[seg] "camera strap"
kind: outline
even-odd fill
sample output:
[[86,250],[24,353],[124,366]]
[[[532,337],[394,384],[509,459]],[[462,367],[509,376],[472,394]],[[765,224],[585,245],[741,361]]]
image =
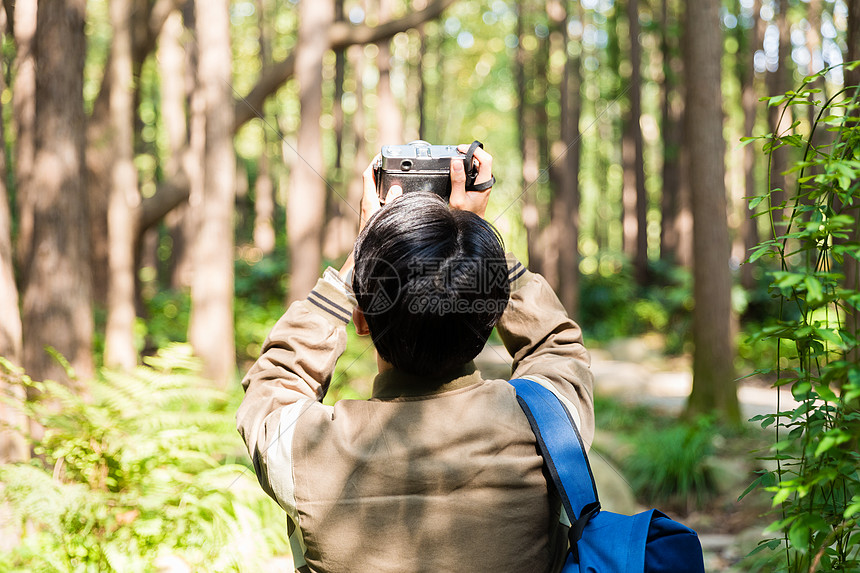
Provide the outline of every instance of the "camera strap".
[[488,181],[477,184],[475,182],[478,174],[478,170],[473,161],[474,152],[478,147],[483,148],[483,144],[475,139],[467,151],[464,161],[464,165],[467,176],[466,191],[484,191],[492,187],[495,183],[495,179],[492,175]]

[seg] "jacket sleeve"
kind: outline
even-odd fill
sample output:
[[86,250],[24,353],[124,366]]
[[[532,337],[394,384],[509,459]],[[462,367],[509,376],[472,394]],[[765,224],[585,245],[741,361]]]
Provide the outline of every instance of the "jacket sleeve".
[[590,357],[583,344],[581,328],[568,315],[555,293],[542,276],[529,271],[511,255],[508,255],[509,280],[511,287],[511,295],[508,305],[496,328],[513,359],[512,378],[526,377],[550,386],[568,405],[572,405],[575,411],[571,413],[575,418],[586,447],[590,446],[594,433],[593,390],[593,377],[590,367]]
[[[330,383],[336,362],[346,347],[346,328],[356,301],[348,289],[330,268],[317,283],[307,299],[294,302],[277,322],[266,339],[260,356],[242,381],[245,395],[237,413],[237,427],[246,444],[259,480],[265,491],[283,506],[290,505],[290,491],[279,491],[284,487],[269,481],[270,457],[277,456],[279,467],[285,453],[289,456],[292,427],[309,408],[328,408],[320,403]],[[290,476],[280,476],[279,480],[290,480]]]

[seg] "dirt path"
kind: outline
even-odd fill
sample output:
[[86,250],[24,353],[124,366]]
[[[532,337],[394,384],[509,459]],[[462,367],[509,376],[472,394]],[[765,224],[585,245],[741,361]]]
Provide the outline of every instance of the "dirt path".
[[[664,357],[659,350],[659,342],[645,338],[615,341],[602,348],[590,350],[595,381],[595,392],[600,395],[615,397],[633,403],[652,406],[670,414],[679,414],[683,408],[692,386],[692,370],[690,357]],[[747,420],[756,415],[794,408],[797,404],[789,390],[777,391],[754,379],[740,380],[738,391],[743,417]],[[502,345],[488,345],[477,358],[476,362],[486,377],[506,378],[510,375],[511,357]]]

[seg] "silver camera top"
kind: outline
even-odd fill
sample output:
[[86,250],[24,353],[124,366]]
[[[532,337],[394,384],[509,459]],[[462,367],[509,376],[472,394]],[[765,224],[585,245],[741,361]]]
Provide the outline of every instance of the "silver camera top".
[[440,170],[448,171],[450,167],[450,159],[455,158],[462,158],[465,154],[459,152],[456,145],[434,145],[422,140],[417,140],[407,144],[397,145],[384,145],[381,150],[381,167],[387,170],[413,171]]
[[465,154],[459,151],[456,145],[433,145],[421,139],[403,145],[384,145],[381,150],[381,155],[374,167],[374,174],[380,199],[384,201],[384,195],[392,185],[399,185],[404,192],[422,191],[436,193],[447,200],[451,192],[450,175],[450,165],[453,158],[465,158]]
[[489,181],[477,184],[478,164],[473,155],[476,148],[483,145],[475,140],[466,153],[459,151],[457,145],[433,145],[420,139],[406,144],[400,145],[384,145],[381,150],[381,155],[374,164],[374,176],[379,197],[382,201],[392,185],[399,185],[404,193],[415,191],[422,191],[435,193],[448,200],[451,192],[450,169],[452,159],[462,159],[466,170],[466,191],[482,191],[490,188],[495,180],[492,176]]

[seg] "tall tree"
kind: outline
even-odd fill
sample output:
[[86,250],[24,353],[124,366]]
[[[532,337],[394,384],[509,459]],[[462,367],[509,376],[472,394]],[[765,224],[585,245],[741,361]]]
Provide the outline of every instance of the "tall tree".
[[229,0],[195,0],[199,54],[198,82],[205,121],[205,146],[203,154],[203,188],[199,228],[194,249],[194,274],[192,282],[192,307],[189,325],[189,340],[196,354],[203,359],[205,375],[220,384],[226,384],[234,376],[235,354],[233,332],[233,217],[236,175],[235,156],[232,141],[233,127],[231,75],[231,60]]
[[[354,229],[349,220],[349,214],[355,207],[341,200],[345,186],[345,180],[343,164],[344,158],[344,133],[346,127],[344,117],[343,98],[345,93],[344,84],[346,80],[346,48],[335,49],[334,82],[334,95],[332,99],[332,112],[335,147],[333,183],[328,186],[326,200],[326,226],[324,234],[323,255],[327,258],[334,259],[352,250],[354,239]],[[343,0],[335,0],[334,9],[335,22],[341,22],[345,20]]]
[[683,128],[682,117],[683,107],[682,86],[679,80],[681,64],[677,42],[678,24],[674,9],[670,10],[670,0],[661,0],[661,51],[663,72],[660,95],[663,155],[662,176],[661,211],[660,254],[662,260],[678,261],[680,242],[679,230],[680,200],[682,189],[682,148]]
[[630,52],[629,107],[624,123],[622,142],[622,157],[624,170],[623,183],[623,222],[622,226],[624,251],[633,261],[635,278],[638,284],[644,285],[647,279],[647,198],[645,186],[644,159],[644,143],[640,124],[642,83],[641,72],[641,50],[638,0],[627,0],[627,17]]
[[[569,25],[571,18],[563,2],[549,4],[553,8],[548,11],[556,24],[561,37],[564,56],[564,66],[560,88],[560,152],[554,161],[559,176],[555,177],[558,183],[553,199],[552,226],[556,229],[555,233],[558,255],[558,267],[559,297],[569,314],[574,317],[578,312],[579,298],[579,171],[581,151],[581,140],[579,126],[581,111],[581,55],[571,55]],[[579,13],[575,20],[582,21],[582,7],[579,3]]]
[[[35,94],[36,84],[34,47],[37,17],[37,0],[20,0],[15,3],[14,20],[14,37],[17,51],[14,64],[13,115],[15,126],[15,154],[14,169],[15,179],[19,188],[26,188],[32,172],[35,153]],[[35,197],[29,197],[25,194],[18,194],[18,239],[16,243],[16,255],[21,265],[31,256],[28,250],[32,243],[32,239]]]
[[[777,68],[767,75],[767,86],[770,96],[775,96],[783,94],[790,88],[789,84],[791,76],[788,65],[790,48],[790,31],[787,18],[788,0],[773,0],[774,9],[776,13],[776,24],[779,35],[777,59]],[[771,157],[770,177],[771,195],[772,214],[776,227],[775,231],[778,235],[786,230],[782,221],[786,211],[784,204],[787,199],[786,189],[787,183],[785,173],[788,168],[788,145],[773,150]],[[781,136],[788,135],[787,131],[791,124],[791,117],[790,110],[783,105],[769,107],[770,128],[777,134]]]
[[334,18],[334,0],[319,0],[314,2],[302,2],[299,7],[298,51],[296,58],[296,78],[298,82],[301,118],[297,139],[296,155],[292,169],[287,209],[287,229],[290,248],[291,271],[289,293],[289,301],[305,298],[313,287],[321,270],[322,235],[325,212],[326,184],[324,177],[324,161],[319,120],[322,113],[323,56],[330,46],[326,33]]
[[[11,216],[7,186],[6,145],[4,122],[0,121],[0,314],[3,318],[0,322],[0,356],[18,367],[21,357],[22,331],[18,293],[14,275],[14,259],[11,238]],[[26,417],[0,399],[0,463],[16,462],[26,459],[28,455],[28,447],[23,437],[13,429],[17,426],[26,427]],[[18,384],[16,379],[4,375],[4,367],[0,365],[0,396],[9,397],[20,401],[24,396],[24,387]],[[5,88],[4,76],[0,73],[0,90]],[[7,533],[6,527],[0,525],[0,532]],[[5,32],[5,13],[0,18],[4,22],[3,26]],[[0,104],[0,117],[2,117],[2,104]]]
[[[335,139],[335,157],[334,164],[335,170],[339,171],[342,167],[343,157],[344,117],[343,101],[344,91],[344,85],[346,70],[346,48],[340,48],[335,51],[334,94],[332,104],[333,127]],[[344,7],[344,0],[335,0],[334,9],[334,17],[335,21],[340,23],[345,21]]]
[[[0,355],[15,364],[20,364],[22,339],[18,292],[14,272],[14,259],[12,243],[12,223],[7,182],[5,124],[0,120],[0,315],[3,319],[0,323]],[[4,75],[0,74],[0,91],[5,87]],[[2,446],[0,446],[0,458],[2,458]],[[2,103],[0,103],[0,114],[2,114]]]
[[523,224],[526,230],[528,259],[528,266],[537,273],[542,269],[542,254],[538,248],[539,226],[539,212],[536,200],[536,189],[539,173],[539,157],[538,144],[534,127],[534,109],[530,102],[527,86],[526,69],[528,58],[525,47],[528,35],[524,25],[527,15],[527,2],[518,3],[517,32],[518,40],[515,59],[515,70],[518,96],[517,117],[519,148],[522,159],[522,193],[523,205],[522,210]]
[[132,0],[113,0],[110,4],[110,18],[113,30],[109,72],[111,77],[110,109],[113,145],[112,178],[108,207],[108,277],[109,285],[104,359],[107,366],[131,370],[137,363],[137,354],[134,344],[133,328],[136,315],[135,304],[135,248],[137,235],[135,227],[136,218],[134,212],[140,201],[134,157],[134,93],[131,26]]
[[33,378],[69,381],[64,369],[44,350],[50,346],[67,358],[80,377],[85,379],[93,374],[92,342],[94,329],[88,239],[88,221],[84,166],[84,144],[85,122],[83,95],[83,71],[86,43],[84,31],[86,0],[55,0],[39,3],[35,39],[36,86],[35,93],[35,150],[32,176],[21,186],[20,193],[33,209],[33,224],[23,268],[22,316],[24,340],[24,366]]
[[[352,173],[347,186],[347,199],[350,206],[358,207],[363,193],[361,175],[370,160],[365,134],[366,126],[366,119],[364,101],[364,89],[361,81],[356,81],[354,91],[356,103],[351,122],[352,130],[353,145],[355,152],[353,160]],[[356,78],[363,78],[366,65],[366,60],[360,46],[351,46],[347,54],[350,65],[354,72]],[[351,235],[354,235],[359,223],[358,209],[348,209],[343,211],[346,216],[345,222],[350,226]]]
[[429,48],[426,27],[422,25],[418,27],[419,43],[419,47],[416,58],[417,93],[417,102],[416,104],[418,116],[418,138],[424,140],[426,136],[426,96],[425,73],[424,75],[425,65],[424,56],[427,52]]
[[[738,70],[741,80],[741,103],[744,114],[744,136],[754,137],[758,106],[755,68],[754,64],[755,54],[762,41],[762,21],[760,17],[761,0],[755,0],[753,4],[753,25],[747,33],[749,37],[746,43],[746,53],[744,58],[739,58]],[[741,214],[740,239],[746,257],[759,241],[757,221],[748,210],[748,202],[744,201],[741,207],[743,211]],[[756,167],[758,152],[754,145],[747,145],[744,149],[744,197],[751,197],[757,195],[756,182]],[[749,290],[754,287],[754,278],[752,272],[752,265],[745,264],[741,266],[741,285]]]
[[[114,130],[112,114],[113,82],[111,49],[108,53],[105,69],[93,107],[87,122],[86,145],[88,205],[90,222],[91,270],[93,277],[93,293],[97,304],[106,304],[109,279],[109,262],[108,213],[114,174],[113,164],[114,154]],[[146,58],[155,47],[157,38],[164,23],[174,7],[181,0],[132,0],[132,10],[134,17],[130,25],[132,42],[131,55],[134,77],[139,77],[141,68]],[[138,228],[141,234],[149,228]]]
[[[852,62],[860,60],[860,0],[847,0],[848,8],[847,47],[846,61]],[[860,66],[853,69],[845,71],[845,86],[856,86],[860,85]]]
[[[378,43],[377,65],[379,73],[379,77],[377,85],[377,124],[379,136],[378,140],[381,145],[402,143],[403,131],[403,119],[399,104],[396,100],[392,89],[391,80],[392,63],[391,40],[387,39]],[[381,22],[389,19],[393,11],[393,0],[378,0],[378,15]]]
[[552,98],[551,75],[551,55],[553,48],[547,24],[546,5],[536,4],[534,8],[534,36],[537,40],[537,48],[531,60],[530,77],[528,82],[532,87],[529,103],[532,122],[528,128],[535,142],[534,171],[537,175],[537,181],[530,187],[536,218],[536,233],[532,234],[536,241],[534,248],[538,255],[533,269],[542,274],[553,289],[558,289],[558,242],[553,233],[554,229],[550,224],[549,202],[542,200],[543,190],[549,187],[548,191],[552,194],[552,187],[549,183],[547,167],[550,163],[551,127],[551,117],[548,107]]
[[[162,117],[165,124],[167,151],[164,167],[165,176],[169,179],[188,178],[184,163],[191,158],[186,156],[188,137],[186,104],[190,89],[194,84],[196,66],[186,65],[194,46],[194,42],[186,42],[192,49],[187,52],[183,46],[182,37],[184,33],[182,12],[174,10],[166,21],[159,39],[158,58]],[[173,288],[188,287],[191,281],[191,265],[190,247],[192,235],[186,202],[169,213],[165,221],[171,238],[170,283]]]
[[691,0],[687,3],[685,23],[685,68],[687,83],[685,114],[685,141],[689,149],[689,169],[692,191],[695,307],[693,312],[694,374],[693,388],[687,406],[690,413],[718,410],[727,422],[738,423],[740,414],[733,369],[733,347],[731,337],[731,306],[730,301],[731,279],[728,265],[730,248],[726,215],[726,191],[724,177],[724,144],[722,132],[721,72],[722,42],[718,3],[711,0]]
[[254,221],[253,236],[254,244],[264,254],[269,254],[274,251],[276,243],[276,236],[274,224],[275,202],[275,193],[268,153],[268,145],[265,135],[262,150],[258,162],[258,171],[254,187]]
[[[823,7],[822,0],[810,0],[807,15],[808,26],[806,32],[806,45],[809,55],[808,74],[814,74],[819,73],[824,69],[821,31],[821,19]],[[826,86],[823,78],[819,78],[812,83],[813,87],[821,89],[822,93],[818,95],[818,99],[824,99]],[[808,115],[808,120],[812,123],[819,108],[816,106],[809,106]]]
[[[263,132],[262,150],[257,165],[257,174],[254,186],[254,219],[253,236],[254,244],[263,254],[269,254],[275,249],[276,237],[274,222],[275,203],[274,186],[269,159],[268,132]],[[256,4],[257,8],[260,33],[259,38],[259,45],[260,59],[263,66],[271,65],[271,35],[268,24],[263,0],[257,0]],[[342,130],[342,117],[340,121],[341,127],[336,126],[339,120],[335,120],[337,133]],[[340,142],[338,142],[338,162],[340,158]],[[340,100],[336,89],[335,104]],[[338,2],[342,6],[342,0]]]
[[[848,6],[847,61],[860,61],[860,0],[848,0]],[[853,257],[845,256],[843,265],[846,278],[845,284],[847,289],[856,290],[860,287],[860,261]],[[846,331],[857,337],[860,333],[860,312],[856,308],[848,310],[846,321]],[[854,225],[845,240],[855,242],[860,241],[860,217],[855,206],[853,210],[853,217]],[[860,85],[860,67],[845,71],[845,86],[854,86],[855,91]],[[860,349],[856,349],[846,358],[855,362],[860,361]]]

